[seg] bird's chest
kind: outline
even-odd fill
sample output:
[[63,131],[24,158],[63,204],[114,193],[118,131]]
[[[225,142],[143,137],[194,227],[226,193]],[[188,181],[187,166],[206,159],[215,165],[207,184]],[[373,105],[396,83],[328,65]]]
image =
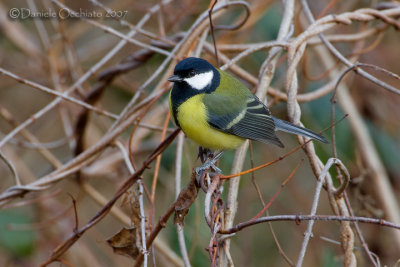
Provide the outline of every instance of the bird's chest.
[[202,95],[197,95],[190,98],[180,105],[177,110],[177,119],[180,126],[185,133],[191,138],[196,139],[195,136],[203,133],[203,134],[207,132],[208,125],[207,120],[207,111],[205,106],[202,101]]

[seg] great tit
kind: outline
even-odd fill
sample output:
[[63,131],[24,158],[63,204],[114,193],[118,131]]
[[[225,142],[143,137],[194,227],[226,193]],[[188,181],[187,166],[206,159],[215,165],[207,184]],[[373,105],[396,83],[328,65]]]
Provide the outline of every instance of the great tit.
[[279,119],[272,116],[269,110],[256,96],[252,94],[246,86],[228,73],[216,68],[207,61],[201,58],[189,57],[179,62],[174,69],[174,75],[167,80],[174,83],[169,95],[169,107],[175,123],[186,135],[204,148],[219,150],[232,149],[238,147],[247,139],[255,140],[280,146],[285,147],[274,132],[278,130],[312,138],[321,142],[328,143],[324,137],[310,130]]

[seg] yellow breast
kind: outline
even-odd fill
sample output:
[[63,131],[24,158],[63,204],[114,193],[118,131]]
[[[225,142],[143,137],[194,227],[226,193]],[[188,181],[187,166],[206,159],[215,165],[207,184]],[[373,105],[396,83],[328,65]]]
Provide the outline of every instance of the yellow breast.
[[203,94],[199,94],[188,99],[178,107],[177,119],[182,129],[187,136],[203,147],[211,149],[232,149],[237,147],[244,142],[243,138],[222,132],[211,127],[207,122],[207,111],[205,106],[202,101]]

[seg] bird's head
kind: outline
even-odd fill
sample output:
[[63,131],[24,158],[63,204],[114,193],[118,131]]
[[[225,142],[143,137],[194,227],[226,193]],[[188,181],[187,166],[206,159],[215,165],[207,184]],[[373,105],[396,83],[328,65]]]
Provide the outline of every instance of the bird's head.
[[191,86],[189,87],[193,89],[200,91],[213,91],[219,85],[220,75],[217,69],[207,61],[200,58],[191,57],[184,59],[177,64],[174,70],[174,75],[168,78],[168,81],[173,82],[177,85]]

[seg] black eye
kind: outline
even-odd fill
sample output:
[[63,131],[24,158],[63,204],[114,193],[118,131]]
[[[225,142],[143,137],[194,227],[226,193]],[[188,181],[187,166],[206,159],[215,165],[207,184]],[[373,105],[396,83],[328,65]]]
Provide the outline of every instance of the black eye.
[[193,70],[192,69],[189,73],[189,77],[192,77],[196,75],[195,71]]

